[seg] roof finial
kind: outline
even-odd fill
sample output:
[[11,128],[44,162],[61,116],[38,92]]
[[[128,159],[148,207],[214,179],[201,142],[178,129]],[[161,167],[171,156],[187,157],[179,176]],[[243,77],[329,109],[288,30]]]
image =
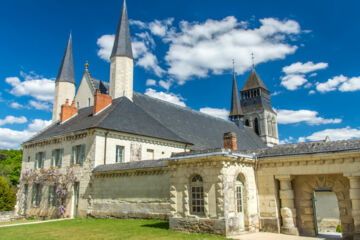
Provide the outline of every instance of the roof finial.
[[236,60],[232,59],[233,67],[233,75],[235,75],[235,61]]
[[88,72],[89,66],[88,60],[86,60],[85,67],[85,71]]
[[251,55],[252,61],[252,69],[255,69],[254,58],[254,54],[252,51]]

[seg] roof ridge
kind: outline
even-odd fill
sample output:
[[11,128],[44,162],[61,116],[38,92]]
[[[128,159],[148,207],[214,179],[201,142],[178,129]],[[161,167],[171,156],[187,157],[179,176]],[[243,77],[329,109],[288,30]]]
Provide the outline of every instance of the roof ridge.
[[164,100],[147,95],[142,93],[136,92],[134,92],[135,96],[136,94],[138,95],[147,97],[163,103],[173,106],[180,109],[190,111],[200,115],[203,115],[205,117],[213,118],[217,120],[220,120],[226,122],[231,123],[233,122],[224,119],[207,114],[191,108],[190,107],[186,107],[175,104]]

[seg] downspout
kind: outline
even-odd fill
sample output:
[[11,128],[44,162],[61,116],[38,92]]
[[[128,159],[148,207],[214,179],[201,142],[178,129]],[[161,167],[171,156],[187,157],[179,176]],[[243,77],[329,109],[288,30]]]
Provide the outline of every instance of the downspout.
[[107,145],[107,141],[108,133],[110,132],[105,132],[105,136],[104,149],[104,166],[106,163],[106,159]]
[[257,204],[258,219],[259,225],[259,229],[261,232],[262,226],[262,225],[260,209],[259,197],[258,190],[258,172],[257,174],[258,165],[259,161],[257,155],[253,156],[255,157],[255,166],[254,170],[255,182],[256,188]]

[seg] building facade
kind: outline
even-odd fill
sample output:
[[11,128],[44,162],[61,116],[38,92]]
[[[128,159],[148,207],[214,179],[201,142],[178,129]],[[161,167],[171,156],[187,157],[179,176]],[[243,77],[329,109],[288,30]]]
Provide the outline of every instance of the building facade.
[[[267,231],[298,235],[315,236],[318,232],[314,210],[314,192],[325,189],[336,194],[344,239],[360,239],[360,140],[334,141],[324,141],[279,145],[276,113],[271,106],[270,92],[253,68],[239,95],[234,73],[229,121],[217,118],[144,95],[133,91],[133,60],[126,6],[124,2],[111,57],[110,83],[91,77],[88,64],[76,92],[72,54],[71,36],[68,42],[56,83],[53,116],[53,123],[37,135],[23,143],[23,161],[16,208],[16,214],[48,218],[63,217],[91,217],[150,218],[169,219],[171,229],[178,231],[200,232],[231,236],[246,232]],[[43,176],[57,181],[44,181]],[[66,190],[63,196],[60,190]]]

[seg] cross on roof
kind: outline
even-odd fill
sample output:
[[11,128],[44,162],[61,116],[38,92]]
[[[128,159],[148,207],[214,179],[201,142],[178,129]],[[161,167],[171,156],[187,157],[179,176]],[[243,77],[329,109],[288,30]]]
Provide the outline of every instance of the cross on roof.
[[251,55],[252,61],[252,68],[254,69],[255,68],[254,59],[254,54],[252,51]]

